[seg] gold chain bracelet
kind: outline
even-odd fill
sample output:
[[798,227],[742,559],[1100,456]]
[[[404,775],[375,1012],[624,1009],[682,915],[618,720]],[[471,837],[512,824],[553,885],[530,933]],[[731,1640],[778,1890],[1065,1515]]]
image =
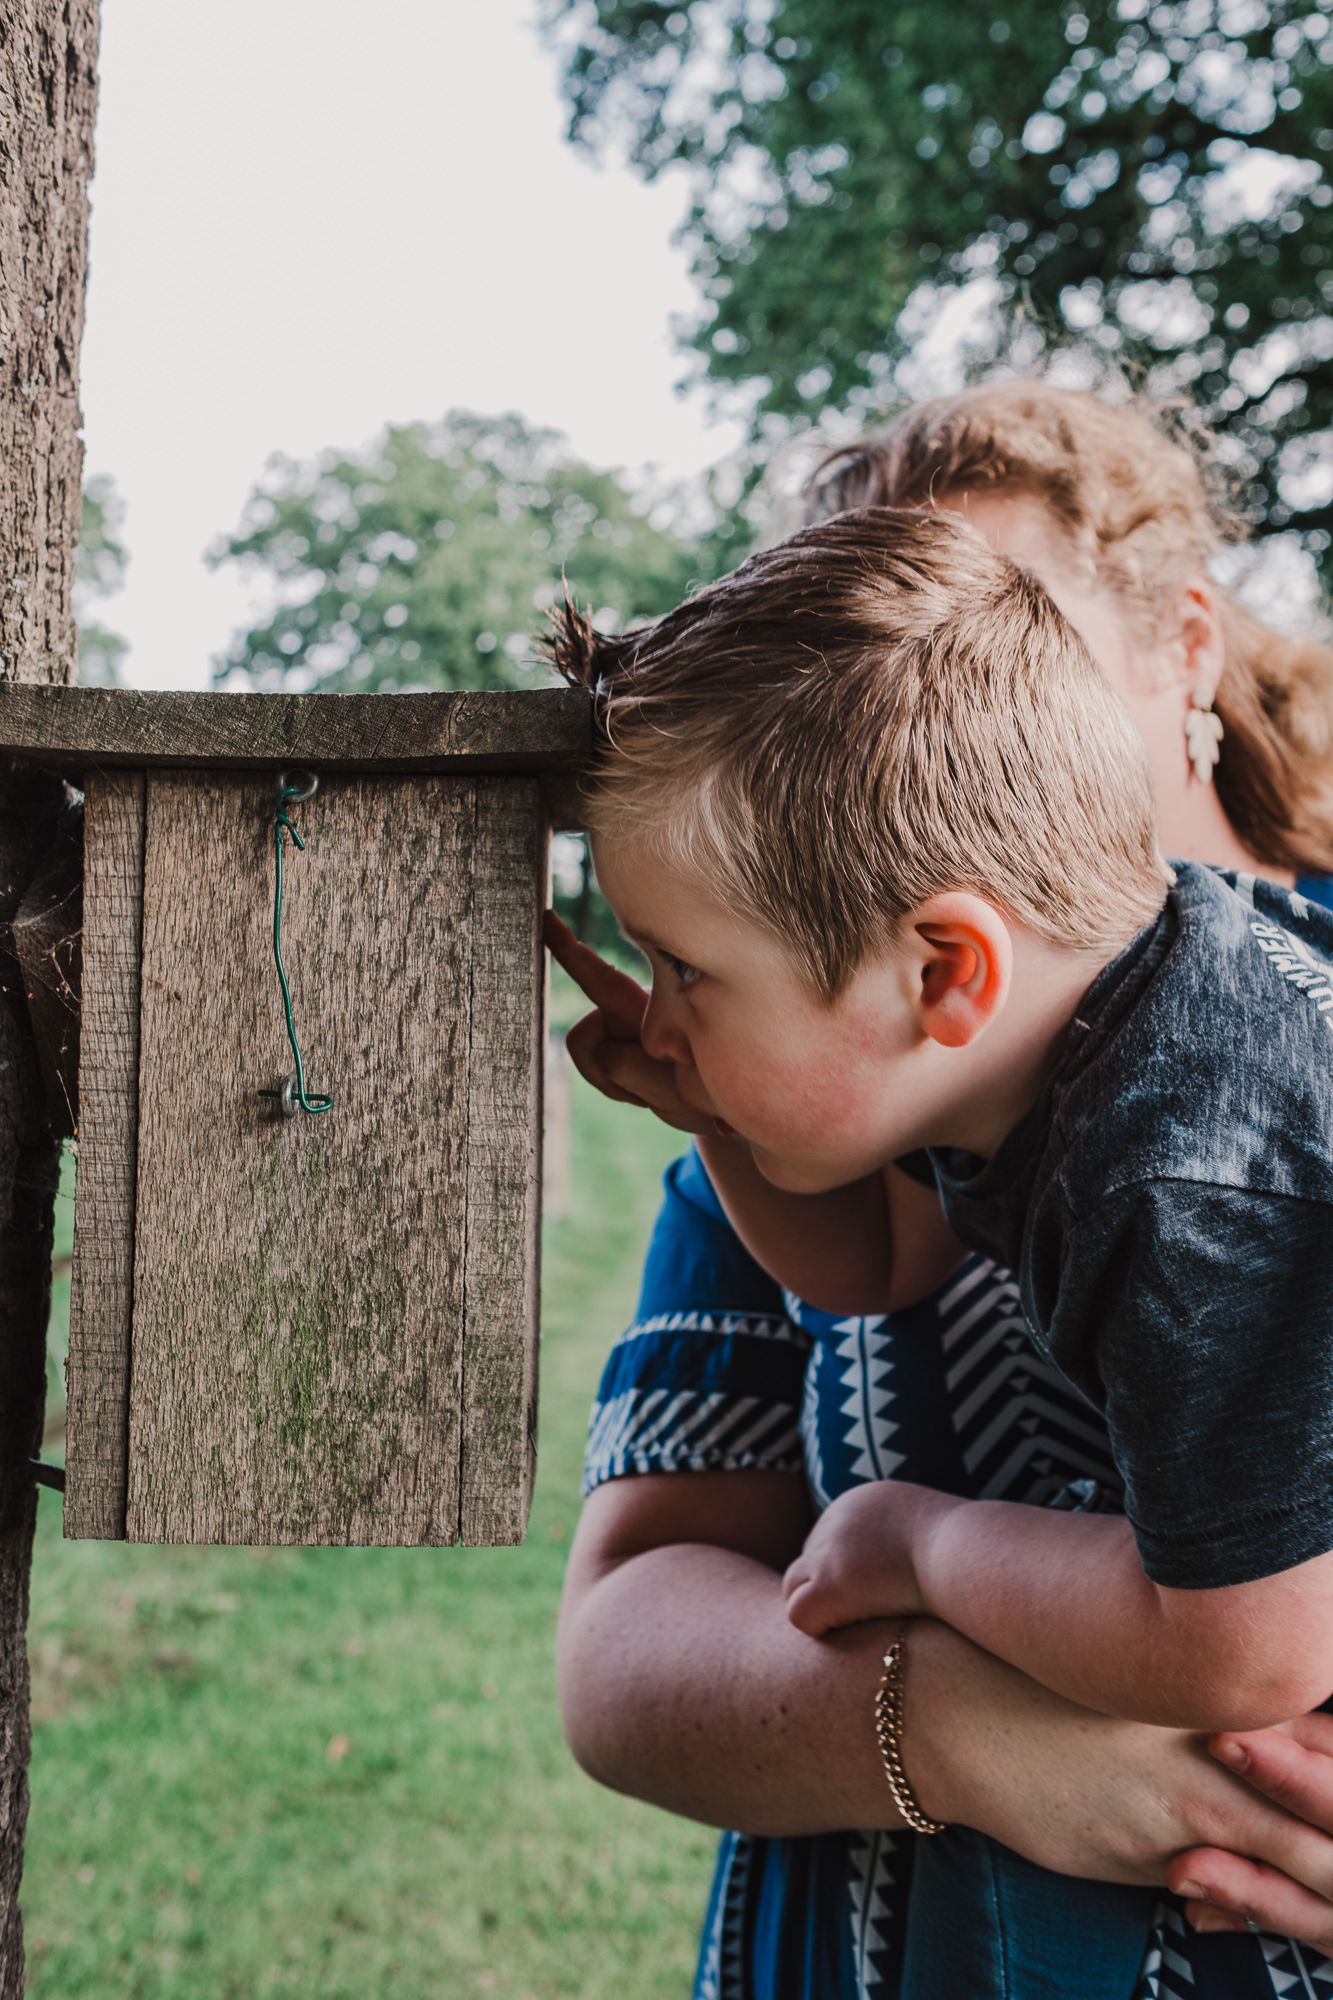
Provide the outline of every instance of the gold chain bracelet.
[[875,1698],[875,1729],[887,1781],[894,1805],[908,1826],[921,1834],[936,1834],[945,1830],[945,1823],[936,1822],[923,1812],[915,1799],[905,1772],[901,1750],[904,1726],[904,1702],[906,1631],[904,1627],[883,1657],[884,1670]]

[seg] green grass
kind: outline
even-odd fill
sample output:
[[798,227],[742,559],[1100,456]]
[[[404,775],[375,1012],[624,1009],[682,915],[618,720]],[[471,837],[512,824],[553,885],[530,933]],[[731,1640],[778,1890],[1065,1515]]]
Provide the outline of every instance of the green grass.
[[709,1832],[595,1788],[575,1767],[562,1742],[553,1688],[553,1625],[576,1498],[585,1415],[608,1344],[629,1315],[661,1167],[679,1143],[650,1119],[599,1100],[575,1081],[570,1213],[547,1230],[538,1491],[522,1550],[164,1549],[62,1542],[57,1496],[43,1493],[32,1605],[35,1717],[32,1814],[24,1889],[32,1993],[43,2000],[262,2000],[279,1995],[311,2000],[449,2000],[475,1994],[502,2000],[681,2000],[688,1992],[714,1840]]

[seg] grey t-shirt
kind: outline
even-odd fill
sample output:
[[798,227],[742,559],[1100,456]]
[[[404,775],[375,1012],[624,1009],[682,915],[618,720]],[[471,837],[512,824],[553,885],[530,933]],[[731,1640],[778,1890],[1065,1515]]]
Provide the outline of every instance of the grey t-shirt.
[[1284,1571],[1333,1548],[1333,913],[1268,883],[1183,863],[1161,913],[1093,985],[1038,1102],[988,1162],[949,1149],[928,1155],[950,1223],[964,1242],[1015,1270],[1034,1341],[1105,1416],[1145,1572],[1165,1587],[1216,1588]]

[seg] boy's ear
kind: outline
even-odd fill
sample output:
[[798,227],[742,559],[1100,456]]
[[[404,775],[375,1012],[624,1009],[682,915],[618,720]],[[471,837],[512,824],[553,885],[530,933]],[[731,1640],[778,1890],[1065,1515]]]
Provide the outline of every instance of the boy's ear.
[[904,927],[919,964],[918,1006],[921,1026],[927,1038],[946,1048],[965,1048],[980,1035],[1004,1005],[1012,979],[1013,949],[1009,928],[998,912],[981,898],[961,891],[930,898],[909,916]]

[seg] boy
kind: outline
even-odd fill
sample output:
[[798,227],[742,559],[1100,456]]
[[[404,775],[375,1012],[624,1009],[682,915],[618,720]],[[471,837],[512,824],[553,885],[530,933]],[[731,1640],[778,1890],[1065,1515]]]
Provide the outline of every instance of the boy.
[[891,1481],[846,1495],[825,1514],[787,1580],[793,1619],[812,1633],[888,1611],[930,1611],[1053,1689],[1108,1713],[1198,1728],[1253,1728],[1309,1709],[1333,1687],[1333,1144],[1333,921],[1284,891],[1187,864],[1173,877],[1157,853],[1143,746],[1081,645],[1036,583],[947,516],[882,510],[838,517],[763,554],[650,629],[607,640],[568,611],[553,648],[562,671],[603,693],[607,741],[588,796],[599,880],[654,971],[647,1011],[552,938],[600,1006],[570,1041],[585,1075],[693,1132],[731,1222],[762,1264],[799,1296],[832,1311],[889,1311],[931,1290],[959,1255],[919,1152],[957,1238],[1016,1270],[1033,1338],[1108,1419],[1128,1520],[962,1501]]

